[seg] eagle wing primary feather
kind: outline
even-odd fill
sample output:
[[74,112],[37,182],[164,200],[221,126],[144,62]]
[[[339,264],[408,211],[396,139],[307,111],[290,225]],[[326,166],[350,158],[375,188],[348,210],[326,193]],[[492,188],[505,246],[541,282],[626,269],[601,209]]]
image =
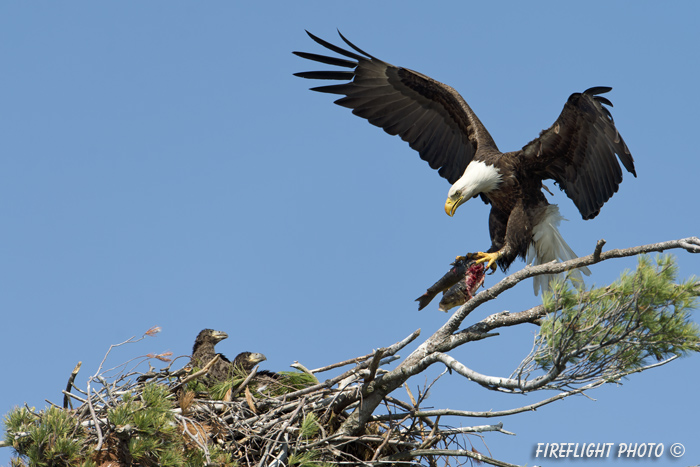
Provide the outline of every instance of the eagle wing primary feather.
[[611,102],[604,97],[597,95],[611,91],[610,87],[593,87],[581,93],[574,93],[569,98],[556,122],[549,129],[542,131],[539,137],[526,145],[522,151],[523,157],[529,158],[535,169],[544,178],[553,178],[575,204],[584,219],[592,219],[599,213],[602,206],[617,191],[622,179],[622,173],[617,157],[626,169],[636,177],[633,159],[628,148],[616,128],[611,114],[602,104],[612,106]]
[[315,42],[351,60],[302,52],[294,52],[297,56],[317,62],[352,69],[352,71],[315,71],[294,73],[302,78],[348,81],[344,83],[311,88],[316,91],[344,95],[334,103],[351,109],[354,114],[366,119],[372,124],[382,128],[391,135],[398,135],[420,154],[421,158],[452,184],[459,179],[479,148],[497,148],[490,135],[463,98],[452,88],[421,74],[408,69],[394,66],[367,54],[340,35],[353,52],[331,44],[306,31]]

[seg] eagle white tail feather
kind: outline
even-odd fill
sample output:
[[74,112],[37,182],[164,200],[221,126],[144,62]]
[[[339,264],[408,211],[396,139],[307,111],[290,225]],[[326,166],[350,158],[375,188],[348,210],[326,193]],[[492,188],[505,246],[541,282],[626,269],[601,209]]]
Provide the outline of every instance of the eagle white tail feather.
[[[561,220],[567,220],[561,216],[558,205],[549,205],[543,211],[539,221],[533,228],[533,240],[527,250],[527,263],[534,266],[547,263],[555,260],[562,262],[578,257],[565,241],[559,232],[558,227]],[[534,291],[537,296],[540,290],[544,291],[549,290],[549,283],[554,279],[561,276],[561,273],[551,275],[540,275],[533,278]],[[574,284],[584,285],[581,272],[589,276],[591,272],[586,266],[569,272],[570,279],[574,279]]]

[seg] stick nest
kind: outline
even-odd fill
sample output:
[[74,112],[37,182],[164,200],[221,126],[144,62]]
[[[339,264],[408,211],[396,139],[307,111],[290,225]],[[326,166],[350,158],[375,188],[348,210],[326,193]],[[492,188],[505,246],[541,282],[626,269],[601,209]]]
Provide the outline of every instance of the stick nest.
[[[445,465],[449,448],[463,450],[464,432],[438,425],[439,418],[417,415],[420,403],[427,392],[418,389],[418,399],[406,388],[410,403],[385,397],[382,412],[366,424],[362,436],[349,436],[339,429],[357,404],[361,403],[363,391],[370,379],[381,378],[381,371],[367,369],[374,360],[371,354],[312,371],[308,370],[280,373],[275,380],[256,378],[256,370],[214,386],[205,386],[207,366],[201,370],[187,366],[175,371],[170,368],[145,372],[125,371],[108,379],[104,374],[91,377],[86,392],[73,385],[78,366],[71,376],[62,408],[53,403],[48,409],[37,412],[28,407],[16,408],[6,416],[5,445],[11,445],[21,457],[13,460],[13,465],[74,465],[109,467],[136,465],[304,466],[361,465]],[[314,373],[354,363],[353,368],[336,377],[320,383]]]

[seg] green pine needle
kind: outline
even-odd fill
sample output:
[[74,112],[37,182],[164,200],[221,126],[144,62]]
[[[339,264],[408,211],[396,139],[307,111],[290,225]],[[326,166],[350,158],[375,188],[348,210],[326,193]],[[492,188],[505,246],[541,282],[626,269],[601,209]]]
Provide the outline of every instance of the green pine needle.
[[605,363],[609,370],[622,371],[638,368],[648,363],[650,358],[661,361],[675,355],[680,356],[699,350],[700,332],[697,325],[691,321],[691,311],[697,307],[697,299],[700,289],[700,283],[695,277],[683,282],[677,282],[678,268],[672,255],[661,255],[654,262],[647,256],[640,256],[637,269],[633,272],[625,271],[616,282],[607,287],[582,290],[574,289],[562,282],[553,283],[551,292],[544,294],[543,303],[549,314],[542,324],[538,338],[539,348],[534,360],[541,368],[548,370],[556,365],[560,367],[586,359],[590,363]]

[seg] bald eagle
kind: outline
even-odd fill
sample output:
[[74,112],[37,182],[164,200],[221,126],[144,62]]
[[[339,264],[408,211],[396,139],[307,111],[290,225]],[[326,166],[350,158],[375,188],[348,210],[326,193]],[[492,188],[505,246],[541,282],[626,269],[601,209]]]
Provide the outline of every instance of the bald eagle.
[[263,354],[259,353],[250,352],[246,351],[241,353],[237,355],[232,363],[233,368],[241,370],[245,373],[249,373],[253,368],[257,364],[268,359]]
[[[341,38],[354,52],[334,45],[306,32],[315,42],[345,58],[302,52],[292,52],[300,57],[347,70],[295,72],[301,78],[345,81],[341,83],[311,88],[315,91],[345,96],[334,102],[393,135],[398,135],[451,184],[444,210],[450,217],[466,201],[477,196],[490,205],[489,232],[492,244],[486,252],[478,252],[477,260],[493,270],[498,266],[505,272],[517,256],[534,265],[577,257],[556,229],[562,218],[556,205],[549,205],[542,191],[544,179],[552,179],[575,204],[584,220],[594,218],[608,199],[617,191],[623,176],[617,157],[628,171],[636,177],[633,158],[615,126],[610,111],[602,105],[612,106],[611,101],[599,95],[611,91],[610,87],[595,87],[570,95],[555,123],[518,151],[501,153],[489,133],[463,98],[452,88],[420,73],[384,62],[358,48],[339,33]],[[547,288],[551,277],[539,276],[535,278],[535,292]]]
[[190,363],[191,366],[202,368],[218,354],[220,358],[207,374],[207,382],[219,382],[230,378],[232,371],[231,362],[222,354],[216,352],[215,344],[229,337],[227,333],[210,329],[204,329],[197,335],[193,348]]
[[[247,375],[250,373],[254,366],[263,361],[267,360],[266,356],[260,353],[250,352],[246,351],[237,355],[232,363],[233,372],[237,371]],[[258,370],[255,377],[256,382],[267,381],[271,379],[275,380],[279,378],[278,374],[272,371],[266,370]]]

